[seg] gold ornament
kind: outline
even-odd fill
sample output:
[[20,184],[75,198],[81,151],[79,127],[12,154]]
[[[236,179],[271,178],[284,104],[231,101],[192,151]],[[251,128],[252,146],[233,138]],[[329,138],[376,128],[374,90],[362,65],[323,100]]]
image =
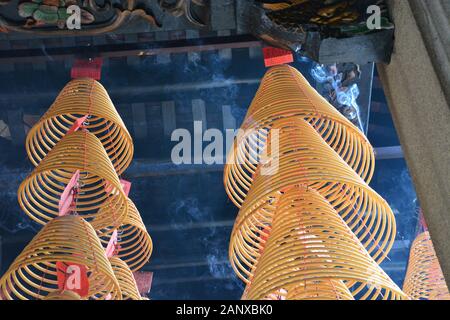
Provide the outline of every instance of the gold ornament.
[[70,81],[61,92],[50,108],[30,131],[27,137],[26,144],[27,152],[32,163],[37,166],[47,154],[65,135],[76,121],[76,120],[88,114],[84,127],[90,132],[99,138],[113,164],[115,169],[119,175],[128,167],[132,159],[134,150],[133,143],[130,135],[104,87],[98,82],[92,79],[83,78]]

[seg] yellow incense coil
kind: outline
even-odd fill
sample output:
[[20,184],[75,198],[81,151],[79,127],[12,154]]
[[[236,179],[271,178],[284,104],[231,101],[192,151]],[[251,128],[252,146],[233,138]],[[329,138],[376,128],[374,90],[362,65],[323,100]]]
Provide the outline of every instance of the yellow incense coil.
[[110,208],[108,219],[101,219],[102,225],[93,225],[97,229],[113,225],[120,225],[125,217],[128,209],[127,198],[123,191],[118,177],[100,141],[92,133],[78,131],[67,135],[51,150],[45,158],[21,184],[18,191],[18,198],[21,208],[35,221],[41,224],[45,224],[59,214],[58,206],[62,193],[76,171],[80,169],[80,185],[79,192],[75,196],[75,211],[89,220],[95,216],[99,208],[106,207]]
[[277,134],[279,139],[269,139],[266,147],[272,151],[258,169],[254,177],[254,181],[246,199],[238,214],[231,237],[230,248],[231,263],[240,278],[246,282],[252,268],[259,258],[261,246],[259,239],[265,232],[260,230],[270,225],[280,197],[284,191],[294,186],[306,186],[316,190],[329,201],[368,251],[377,262],[383,261],[393,245],[396,233],[395,217],[387,202],[373,190],[325,143],[317,132],[305,121],[300,119],[286,118],[277,121],[274,125],[271,134]]
[[429,232],[427,231],[420,234],[414,241],[411,248],[410,256],[407,271],[403,288],[404,292],[410,296],[414,300],[450,300],[450,294],[438,260],[434,248]]
[[329,281],[342,281],[357,300],[373,299],[407,299],[407,297],[384,272],[364,248],[344,221],[323,196],[316,191],[305,187],[293,187],[285,192],[281,197],[269,229],[267,241],[260,239],[264,243],[257,263],[249,277],[249,283],[246,295],[246,299],[255,300],[264,299],[272,293],[284,291],[289,298],[313,297],[320,300],[331,297],[327,294],[320,296],[322,291],[326,292],[330,290]]
[[47,112],[42,117],[38,123],[30,130],[26,140],[26,149],[30,159],[36,167],[46,155],[65,135],[72,125],[79,118],[89,114],[89,119],[86,120],[85,126],[87,130],[99,138],[114,166],[118,174],[121,174],[129,165],[132,159],[134,150],[132,139],[123,122],[104,87],[98,82],[92,79],[76,79],[69,82],[61,92]]
[[49,293],[45,298],[41,299],[44,300],[82,300],[80,296],[76,293],[72,291],[68,290],[58,291],[60,290]]
[[[288,292],[284,289],[278,290],[277,292],[268,294],[263,300],[354,300],[354,298],[343,281],[339,280],[321,279],[316,278],[313,280],[306,280],[299,284],[290,286]],[[248,286],[241,300],[247,300],[247,294]]]
[[141,300],[142,298],[140,294],[134,277],[132,272],[125,262],[120,259],[121,258],[115,257],[111,257],[109,260],[113,269],[115,275],[119,283],[121,289],[122,295],[123,300]]
[[253,181],[253,176],[260,161],[260,155],[265,146],[268,134],[275,121],[284,118],[304,119],[318,132],[324,141],[336,151],[363,180],[370,182],[373,174],[375,161],[374,152],[372,147],[362,132],[342,115],[320,95],[296,69],[287,65],[280,65],[272,68],[267,72],[250,107],[233,146],[229,152],[224,172],[224,182],[226,191],[230,198],[238,207],[242,205]]
[[[121,299],[122,296],[119,285],[99,239],[91,225],[79,216],[62,216],[54,219],[45,225],[14,261],[0,281],[0,291],[7,300],[22,300],[43,299],[50,293],[58,290],[57,279],[56,262],[62,262],[72,264],[84,265],[87,269],[89,284],[89,296],[94,296],[100,293],[109,293],[113,299]],[[98,298],[104,299],[106,295],[102,295]]]
[[289,291],[286,296],[286,300],[354,300],[354,298],[346,286],[343,281],[338,280],[334,280],[324,279],[325,280],[306,281],[296,286],[291,287]]
[[[128,211],[122,225],[118,229],[119,236],[117,256],[121,259],[126,262],[132,271],[136,271],[138,270],[149,261],[153,250],[153,244],[150,236],[134,203],[128,198]],[[108,243],[112,234],[115,229],[113,226],[109,228],[105,228],[97,231],[104,245]],[[104,222],[98,222],[111,215],[107,206],[100,209],[96,218],[93,222],[94,226],[96,224],[104,225]]]

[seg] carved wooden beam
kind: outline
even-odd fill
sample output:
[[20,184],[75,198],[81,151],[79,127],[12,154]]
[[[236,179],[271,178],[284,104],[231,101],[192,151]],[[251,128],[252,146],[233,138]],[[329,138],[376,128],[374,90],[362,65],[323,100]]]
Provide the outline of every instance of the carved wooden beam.
[[[95,0],[66,0],[63,7],[58,7],[52,4],[51,0],[30,0],[29,5],[26,12],[24,12],[24,2],[19,4],[17,1],[2,1],[3,5],[0,10],[0,31],[7,32],[27,33],[36,35],[75,36],[85,36],[102,34],[116,31],[140,19],[146,21],[150,26],[162,27],[156,19],[152,11],[141,5],[134,0],[127,0],[124,5],[113,4],[112,0],[107,0],[103,6],[99,6]],[[82,9],[82,22],[81,29],[77,30],[70,30],[65,27],[65,20],[57,20],[63,18],[58,18],[58,12],[63,11],[70,5],[75,3]],[[57,16],[47,19],[45,15],[36,15],[36,11],[40,10],[43,5],[47,10]],[[22,16],[21,20],[17,20],[17,15]],[[86,15],[89,19],[85,19]]]

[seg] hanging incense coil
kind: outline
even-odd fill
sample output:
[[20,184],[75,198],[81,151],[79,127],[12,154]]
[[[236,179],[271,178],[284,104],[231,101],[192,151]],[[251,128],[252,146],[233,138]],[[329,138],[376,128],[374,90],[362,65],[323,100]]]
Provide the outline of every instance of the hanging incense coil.
[[[316,280],[306,280],[296,286],[292,285],[289,290],[289,292],[284,289],[281,289],[274,293],[268,294],[263,300],[354,300],[353,296],[343,281],[339,280],[324,279]],[[241,300],[247,300],[248,286]]]
[[[124,261],[125,261],[132,271],[136,271],[138,270],[149,261],[153,250],[153,244],[150,236],[134,203],[128,198],[128,211],[126,216],[118,230],[119,234],[119,239],[118,243],[117,256]],[[101,220],[106,219],[111,215],[107,206],[100,209],[96,218],[93,222],[94,225],[103,225],[107,222]],[[115,229],[114,227],[98,230],[98,234],[104,245],[107,245],[111,236]]]
[[46,296],[43,300],[82,300],[80,296],[76,293],[72,291],[68,290],[58,291],[60,290],[52,292]]
[[293,286],[289,291],[286,296],[286,300],[354,300],[354,298],[346,286],[343,281],[337,280],[320,280],[316,281],[305,281],[297,286]]
[[320,95],[296,69],[287,65],[280,65],[272,68],[267,72],[250,107],[233,146],[228,155],[224,173],[224,183],[228,196],[238,207],[242,205],[253,181],[253,177],[261,158],[260,154],[264,149],[270,129],[278,119],[288,118],[303,119],[311,124],[325,142],[334,149],[349,166],[368,183],[372,178],[375,160],[373,148],[362,132],[342,115]]
[[60,214],[58,206],[62,193],[76,171],[80,170],[79,189],[74,198],[75,205],[74,211],[90,221],[101,207],[108,207],[110,214],[107,219],[102,219],[103,225],[93,225],[96,229],[114,225],[120,225],[125,217],[128,210],[127,198],[123,191],[118,177],[100,141],[92,134],[86,131],[78,131],[66,135],[54,147],[45,158],[21,184],[18,191],[18,198],[21,208],[35,221],[43,225]]
[[[342,281],[357,300],[374,299],[408,299],[405,295],[370,256],[344,221],[322,195],[315,190],[299,186],[287,190],[281,197],[272,221],[268,237],[261,250],[261,254],[255,267],[252,272],[246,294],[246,299],[255,300],[267,298],[270,294],[285,291],[288,298],[314,298],[319,300],[329,298],[330,281]],[[335,296],[344,294],[341,289],[335,287]]]
[[410,256],[407,271],[403,288],[404,292],[414,300],[450,300],[450,294],[438,260],[434,248],[429,232],[427,231],[420,234],[414,241],[411,248]]
[[140,294],[134,277],[132,272],[125,262],[120,259],[121,258],[115,257],[110,257],[109,260],[111,264],[113,270],[121,289],[122,295],[123,300],[143,300]]
[[84,122],[84,128],[99,138],[114,166],[119,175],[128,167],[132,159],[134,150],[132,139],[130,135],[104,87],[98,82],[92,79],[76,79],[69,82],[61,92],[47,112],[43,115],[39,122],[30,130],[26,140],[26,146],[27,152],[32,163],[37,166],[47,154],[65,135],[76,121],[78,119],[87,115],[90,117]]
[[100,300],[106,297],[100,293],[106,293],[114,299],[121,299],[121,293],[119,285],[99,239],[91,225],[79,216],[62,216],[54,219],[45,225],[14,261],[0,281],[0,291],[7,300],[23,300],[42,299],[58,289],[57,272],[57,262],[68,264],[82,265],[86,267],[89,284],[88,296],[94,296],[100,294]]
[[318,191],[337,211],[374,259],[378,262],[384,261],[393,244],[396,233],[395,216],[386,201],[367,185],[322,139],[309,123],[301,119],[285,118],[277,121],[272,130],[273,134],[277,133],[279,139],[269,139],[266,147],[273,151],[259,167],[248,195],[238,214],[231,238],[230,247],[231,265],[242,280],[247,281],[251,270],[256,263],[260,255],[259,251],[262,247],[259,241],[261,234],[268,235],[262,230],[270,225],[280,197],[286,189],[296,186],[307,186]]

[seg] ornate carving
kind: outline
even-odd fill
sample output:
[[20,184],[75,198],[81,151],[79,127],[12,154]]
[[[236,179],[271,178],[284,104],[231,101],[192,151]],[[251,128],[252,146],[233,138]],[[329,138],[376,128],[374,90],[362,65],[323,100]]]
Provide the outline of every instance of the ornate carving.
[[160,7],[164,10],[170,13],[175,17],[186,16],[189,22],[196,25],[201,27],[205,26],[205,23],[201,17],[195,11],[194,7],[206,7],[205,0],[158,0]]
[[[0,14],[0,31],[7,32],[14,32],[29,33],[41,35],[93,35],[106,33],[115,31],[124,26],[137,19],[143,19],[152,25],[160,27],[159,22],[155,18],[151,10],[133,0],[105,0],[101,6],[96,0],[38,0],[16,1],[12,0],[8,1],[0,0],[3,5]],[[65,11],[69,6],[74,4],[79,6],[81,10],[81,30],[68,30],[65,25],[69,14]]]
[[[316,61],[322,63],[352,61],[356,63],[366,63],[367,61],[388,62],[392,51],[394,26],[390,21],[384,0],[256,0],[245,6],[242,22],[243,29],[273,46],[295,51]],[[377,5],[381,8],[380,29],[373,30],[368,26],[367,21],[371,14],[367,13],[367,8],[371,5]],[[345,47],[352,47],[354,37],[358,37],[358,44],[365,50],[358,55],[352,54],[351,48],[344,51]],[[326,51],[326,57],[321,57],[322,49]]]

